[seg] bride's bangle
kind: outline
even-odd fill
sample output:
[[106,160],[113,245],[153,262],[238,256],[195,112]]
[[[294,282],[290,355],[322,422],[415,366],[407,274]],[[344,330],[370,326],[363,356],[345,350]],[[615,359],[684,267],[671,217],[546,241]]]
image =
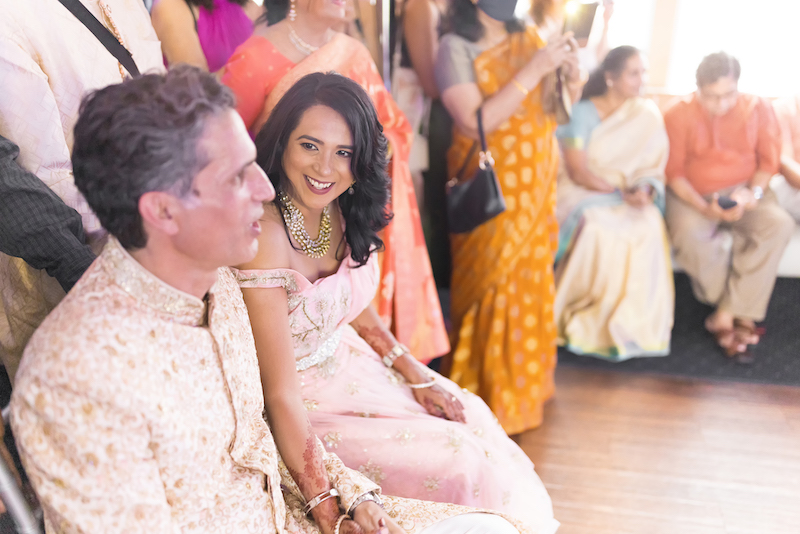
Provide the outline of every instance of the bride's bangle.
[[367,501],[370,501],[375,503],[382,508],[384,508],[383,502],[375,491],[371,491],[362,495],[356,499],[350,507],[346,515],[354,518],[355,509],[361,504]]
[[398,342],[391,350],[382,357],[382,360],[385,366],[392,369],[394,363],[396,359],[405,354],[409,354],[410,352],[408,348],[404,345]]
[[351,519],[351,517],[347,514],[342,514],[338,518],[334,528],[334,534],[339,534],[340,532],[341,527],[342,523],[346,520]]
[[304,514],[307,515],[315,508],[323,502],[331,498],[339,497],[339,492],[335,488],[331,488],[331,489],[320,494],[308,501],[305,506],[303,510]]
[[436,384],[436,379],[432,379],[428,382],[417,384],[409,383],[408,386],[412,389],[423,389],[431,387]]

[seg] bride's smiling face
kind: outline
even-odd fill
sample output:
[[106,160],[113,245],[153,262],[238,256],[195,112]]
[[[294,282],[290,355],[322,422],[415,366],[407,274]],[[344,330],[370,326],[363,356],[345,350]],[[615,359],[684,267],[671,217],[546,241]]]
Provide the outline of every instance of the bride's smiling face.
[[291,184],[291,191],[287,191],[294,203],[312,211],[320,210],[342,194],[352,185],[354,181],[351,165],[353,153],[353,139],[352,134],[345,120],[338,112],[327,106],[315,105],[304,112],[296,128],[290,133],[282,159],[283,169],[286,177]]

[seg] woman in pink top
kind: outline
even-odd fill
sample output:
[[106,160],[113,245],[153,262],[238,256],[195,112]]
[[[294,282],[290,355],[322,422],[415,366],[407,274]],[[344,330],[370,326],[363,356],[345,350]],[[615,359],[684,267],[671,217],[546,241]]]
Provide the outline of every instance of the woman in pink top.
[[214,72],[221,69],[238,46],[248,39],[253,32],[254,21],[262,14],[263,8],[251,0],[155,0],[151,15],[153,25],[161,42],[166,64],[187,63]]

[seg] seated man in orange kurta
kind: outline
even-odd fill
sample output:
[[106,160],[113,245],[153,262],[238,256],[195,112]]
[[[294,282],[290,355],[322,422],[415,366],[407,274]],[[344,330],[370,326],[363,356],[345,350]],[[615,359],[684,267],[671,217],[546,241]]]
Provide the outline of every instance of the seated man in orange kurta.
[[782,136],[781,162],[780,169],[781,175],[776,177],[771,181],[770,186],[776,194],[780,203],[800,225],[800,95],[794,97],[781,99],[773,103],[780,127]]
[[670,143],[670,154],[666,169],[669,191],[666,202],[666,221],[677,261],[690,277],[695,295],[700,300],[717,308],[704,325],[715,337],[727,356],[741,363],[752,363],[752,355],[747,346],[757,344],[763,331],[754,323],[764,319],[775,281],[779,261],[793,231],[794,223],[768,188],[771,177],[780,170],[780,132],[772,106],[761,98],[738,93],[739,61],[722,51],[705,57],[697,69],[697,92],[676,104],[664,116]]

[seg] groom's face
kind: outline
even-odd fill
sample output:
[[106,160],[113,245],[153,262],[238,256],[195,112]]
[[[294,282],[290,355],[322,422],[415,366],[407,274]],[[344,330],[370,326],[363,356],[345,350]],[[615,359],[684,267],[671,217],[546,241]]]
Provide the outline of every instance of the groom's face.
[[253,259],[258,249],[257,239],[261,231],[259,220],[263,214],[263,204],[274,199],[275,191],[263,171],[255,162],[256,150],[239,115],[234,110],[230,109],[207,118],[203,134],[198,143],[199,153],[205,157],[207,163],[194,179],[190,192],[180,199],[181,207],[176,215],[179,231],[173,238],[176,247],[204,268],[215,268],[245,263]]

